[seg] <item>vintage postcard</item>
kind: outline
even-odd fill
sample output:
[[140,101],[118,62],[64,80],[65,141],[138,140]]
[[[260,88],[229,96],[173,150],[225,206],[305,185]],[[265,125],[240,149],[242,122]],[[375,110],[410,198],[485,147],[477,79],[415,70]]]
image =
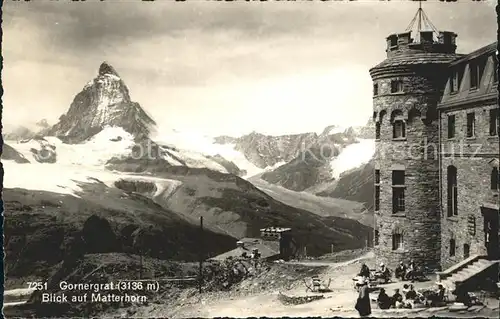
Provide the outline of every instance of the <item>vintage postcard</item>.
[[3,313],[8,318],[132,317],[137,318],[289,317],[499,317],[499,142],[497,4],[493,1],[376,1],[269,1],[11,0],[3,2],[2,31],[2,146],[5,273]]

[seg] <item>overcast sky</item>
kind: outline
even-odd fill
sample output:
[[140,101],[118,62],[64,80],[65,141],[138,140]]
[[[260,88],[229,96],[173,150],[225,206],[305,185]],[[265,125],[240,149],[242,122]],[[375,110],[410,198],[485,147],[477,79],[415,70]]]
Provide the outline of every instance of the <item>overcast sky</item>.
[[[95,77],[100,63],[105,60],[112,64],[130,89],[131,99],[137,102],[163,127],[192,131],[210,135],[237,135],[254,131],[271,134],[282,134],[321,130],[330,124],[353,125],[364,124],[371,115],[371,80],[367,70],[385,58],[385,37],[392,33],[403,32],[419,7],[417,3],[404,1],[381,2],[368,0],[356,2],[214,2],[188,1],[183,3],[127,1],[88,2],[81,3],[66,1],[4,2],[3,11],[4,102],[3,117],[4,125],[22,124],[29,125],[43,118],[53,124],[69,107],[74,97],[88,81]],[[458,52],[466,53],[495,41],[497,26],[493,4],[461,0],[457,3],[424,2],[424,9],[437,29],[458,32]]]

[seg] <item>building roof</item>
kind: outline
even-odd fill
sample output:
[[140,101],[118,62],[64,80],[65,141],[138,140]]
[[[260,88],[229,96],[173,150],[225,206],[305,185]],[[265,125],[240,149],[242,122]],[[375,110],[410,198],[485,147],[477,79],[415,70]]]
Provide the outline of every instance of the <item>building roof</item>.
[[469,60],[473,59],[477,57],[485,54],[489,54],[495,52],[497,49],[498,42],[495,42],[480,48],[466,55],[463,55],[458,59],[452,62],[451,65],[456,65]]
[[291,229],[292,228],[275,227],[269,227],[265,228],[259,230],[262,232],[281,232],[290,231]]
[[224,260],[229,257],[240,257],[245,251],[247,254],[251,254],[253,249],[258,249],[259,253],[260,253],[262,258],[268,258],[280,254],[279,242],[275,241],[266,241],[261,239],[255,238],[245,238],[238,240],[244,243],[244,247],[238,247],[234,249],[217,256],[210,259],[215,260]]
[[411,53],[413,54],[408,54],[393,56],[388,58],[371,69],[370,71],[377,68],[394,66],[405,65],[413,65],[434,64],[438,64],[449,63],[463,56],[462,54],[436,53]]

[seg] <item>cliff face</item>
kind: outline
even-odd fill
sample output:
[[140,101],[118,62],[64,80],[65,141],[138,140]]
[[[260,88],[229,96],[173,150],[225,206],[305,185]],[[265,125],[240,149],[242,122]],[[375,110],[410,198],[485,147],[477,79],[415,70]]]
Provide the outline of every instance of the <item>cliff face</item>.
[[223,136],[216,138],[215,141],[220,144],[235,144],[235,149],[243,153],[247,159],[259,168],[264,168],[278,164],[276,163],[292,161],[300,152],[307,149],[317,140],[318,136],[316,133],[307,133],[290,135],[274,136],[265,135],[253,132],[238,138],[234,138]]
[[337,181],[328,188],[316,194],[316,195],[321,196],[337,198],[341,198],[362,203],[364,203],[365,207],[370,211],[373,211],[374,203],[374,164],[373,159],[367,163],[357,168],[351,170],[341,175]]
[[86,140],[102,130],[105,126],[117,126],[121,127],[137,138],[143,138],[148,136],[155,128],[156,124],[152,118],[148,116],[138,103],[131,101],[128,88],[113,67],[104,61],[100,67],[98,72],[98,76],[87,84],[81,92],[76,95],[67,113],[61,116],[58,123],[49,130],[48,135],[55,135],[64,139],[70,143],[78,143]]

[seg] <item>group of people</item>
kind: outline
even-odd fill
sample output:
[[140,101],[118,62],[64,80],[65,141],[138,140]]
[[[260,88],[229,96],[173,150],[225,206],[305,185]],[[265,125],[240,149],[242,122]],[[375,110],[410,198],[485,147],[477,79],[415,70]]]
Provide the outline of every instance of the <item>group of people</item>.
[[395,270],[395,276],[396,278],[402,280],[400,281],[409,280],[413,282],[416,280],[422,275],[421,272],[416,265],[414,261],[415,260],[410,260],[410,262],[408,266],[401,261]]
[[[408,283],[403,285],[402,290],[396,288],[393,295],[389,296],[384,288],[380,289],[377,299],[377,304],[380,309],[399,308],[416,308],[430,306],[432,307],[441,305],[445,300],[446,290],[443,285],[439,283],[435,289],[422,292],[418,292],[412,284]],[[368,284],[371,279],[383,278],[387,282],[391,277],[391,270],[382,262],[378,269],[372,275],[368,266],[363,263],[357,277],[355,278],[356,282],[355,286],[359,293],[355,307],[359,314],[363,317],[371,314],[371,310],[369,294],[370,288]],[[403,281],[410,280],[412,283],[422,275],[415,262],[412,259],[408,265],[402,262],[398,266],[395,270],[395,277]],[[465,293],[459,296],[465,298]]]
[[[384,263],[381,263],[379,268],[375,272],[375,277],[385,278],[390,279],[391,274],[390,269],[386,267]],[[361,267],[360,271],[357,276],[364,277],[370,280],[371,276],[371,271],[367,265],[363,263]]]
[[418,308],[428,306],[434,307],[439,305],[444,302],[446,289],[440,284],[438,284],[437,289],[428,291],[425,294],[420,292],[415,291],[413,284],[405,284],[401,293],[399,289],[395,289],[395,293],[391,296],[387,294],[384,288],[381,288],[377,299],[377,304],[380,309],[399,308]]

